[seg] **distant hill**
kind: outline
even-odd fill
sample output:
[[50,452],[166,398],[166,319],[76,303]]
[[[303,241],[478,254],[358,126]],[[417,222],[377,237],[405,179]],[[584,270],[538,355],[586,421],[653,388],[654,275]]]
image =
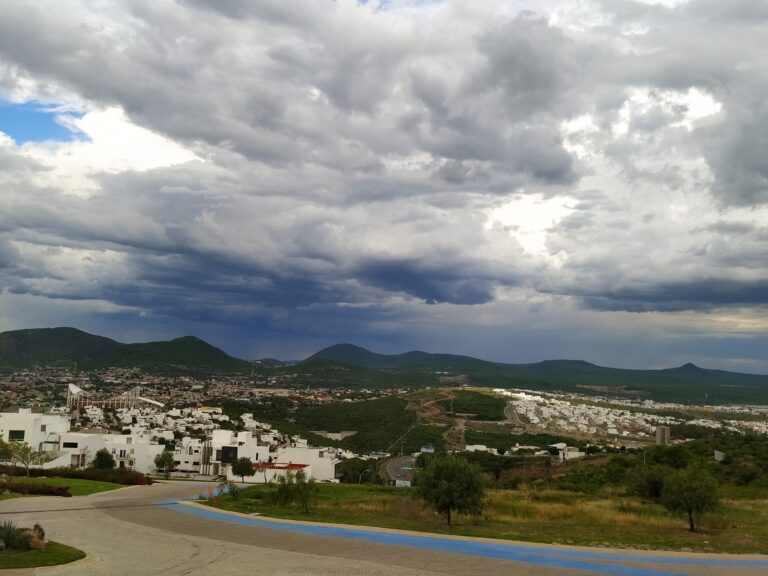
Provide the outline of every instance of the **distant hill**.
[[305,362],[316,360],[328,360],[350,365],[362,366],[370,368],[400,368],[453,369],[479,364],[495,365],[496,364],[465,356],[445,354],[432,354],[419,351],[413,351],[396,355],[384,355],[375,353],[358,346],[350,344],[338,344],[324,349],[306,359]]
[[417,351],[394,355],[381,355],[351,344],[338,344],[324,349],[311,356],[305,362],[329,361],[352,366],[400,371],[418,371],[462,373],[467,375],[472,383],[479,386],[528,388],[532,389],[600,394],[615,394],[675,402],[768,404],[768,376],[704,369],[689,363],[679,367],[660,370],[633,370],[603,367],[580,360],[550,360],[529,364],[508,364],[486,361],[471,357],[445,354],[433,354]]
[[78,368],[87,369],[110,367],[138,367],[162,370],[205,370],[242,372],[250,369],[253,364],[230,356],[221,350],[191,335],[169,341],[129,344],[123,344],[111,339],[90,334],[74,328],[64,328],[28,329],[0,333],[0,366],[13,367],[28,367],[36,365],[77,364]]

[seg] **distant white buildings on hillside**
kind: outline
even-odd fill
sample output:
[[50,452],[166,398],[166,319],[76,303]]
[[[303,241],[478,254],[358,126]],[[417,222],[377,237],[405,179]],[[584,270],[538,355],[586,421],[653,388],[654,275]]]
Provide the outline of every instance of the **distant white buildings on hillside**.
[[301,470],[316,480],[323,482],[335,482],[336,466],[343,457],[354,457],[354,453],[331,447],[312,447],[299,437],[287,439],[268,424],[255,421],[252,414],[243,414],[244,430],[240,432],[221,428],[230,419],[217,408],[174,409],[161,411],[146,406],[113,410],[92,406],[83,406],[78,409],[89,423],[98,426],[109,425],[121,427],[123,433],[103,433],[101,428],[79,431],[70,431],[70,419],[67,415],[34,413],[29,409],[20,409],[17,413],[0,413],[0,437],[6,442],[26,442],[35,450],[45,453],[45,463],[37,466],[47,469],[59,467],[87,467],[99,450],[106,449],[115,459],[117,466],[131,468],[146,474],[156,473],[155,457],[163,451],[169,442],[174,442],[174,470],[188,475],[223,476],[230,480],[241,480],[232,473],[232,465],[240,458],[250,458],[256,475],[245,479],[251,482],[269,481],[280,475]]

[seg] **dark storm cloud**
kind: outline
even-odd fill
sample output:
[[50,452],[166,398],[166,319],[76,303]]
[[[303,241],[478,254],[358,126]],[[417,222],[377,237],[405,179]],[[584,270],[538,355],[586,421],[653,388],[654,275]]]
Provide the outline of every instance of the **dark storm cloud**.
[[468,277],[464,274],[457,274],[457,270],[464,270],[462,263],[453,262],[451,267],[432,269],[417,261],[373,261],[363,265],[357,274],[360,279],[387,290],[399,291],[432,303],[444,302],[455,304],[480,304],[490,302],[494,296],[494,285],[498,280],[494,278],[486,279]]
[[[599,310],[622,310],[638,312],[661,311],[680,311],[696,309],[711,309],[734,306],[768,306],[768,280],[742,281],[717,278],[703,278],[684,282],[651,284],[647,286],[620,288],[603,292],[591,291],[580,295],[587,307]],[[571,292],[578,294],[578,289]]]
[[[505,331],[492,323],[509,314],[508,326],[536,311],[558,321],[563,298],[589,311],[708,311],[736,307],[765,311],[768,184],[768,66],[765,59],[768,20],[766,2],[695,0],[672,7],[627,1],[569,4],[539,13],[513,11],[507,3],[454,2],[377,10],[351,2],[214,1],[106,2],[98,8],[72,0],[39,5],[13,0],[0,6],[0,92],[90,110],[120,106],[133,123],[186,147],[196,160],[149,169],[121,164],[82,168],[93,188],[82,189],[80,176],[68,182],[70,149],[0,142],[0,283],[15,299],[29,295],[120,315],[166,319],[184,326],[229,325],[238,336],[257,324],[261,334],[295,338],[306,328],[312,346],[344,334],[381,345],[401,323],[452,320],[419,337],[441,339],[458,326],[504,339]],[[539,326],[527,327],[548,342],[557,337]]]

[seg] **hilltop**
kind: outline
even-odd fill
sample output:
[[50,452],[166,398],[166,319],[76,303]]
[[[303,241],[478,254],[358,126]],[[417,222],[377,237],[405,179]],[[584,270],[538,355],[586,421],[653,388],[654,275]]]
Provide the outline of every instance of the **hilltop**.
[[352,344],[339,344],[323,349],[296,365],[266,358],[260,365],[236,358],[194,336],[187,336],[167,341],[127,344],[72,328],[21,329],[0,333],[0,367],[19,368],[38,366],[71,365],[85,370],[112,367],[140,368],[155,372],[177,372],[181,371],[247,373],[267,369],[272,375],[296,377],[298,385],[334,388],[422,387],[438,385],[441,381],[455,384],[457,379],[475,386],[556,391],[597,395],[615,395],[674,402],[706,404],[712,403],[768,404],[768,376],[705,369],[689,363],[673,368],[658,370],[632,370],[600,366],[581,360],[558,359],[526,364],[511,364],[488,361],[468,356],[411,351],[401,354],[379,354]]
[[352,344],[339,344],[323,349],[308,358],[304,362],[328,361],[351,366],[408,372],[412,371],[460,373],[467,376],[471,384],[479,386],[532,388],[530,389],[599,394],[617,394],[668,401],[707,403],[745,403],[768,404],[768,376],[707,369],[688,363],[679,367],[657,370],[636,370],[604,367],[581,360],[549,360],[527,364],[508,364],[488,361],[466,356],[436,354],[414,351],[392,355],[378,354]]
[[25,329],[0,333],[0,367],[29,367],[37,365],[75,364],[82,369],[90,369],[110,367],[136,367],[163,370],[207,370],[240,372],[251,369],[252,363],[229,356],[223,351],[194,336],[187,336],[168,341],[126,344],[104,337],[91,334],[74,328],[60,327],[61,328]]

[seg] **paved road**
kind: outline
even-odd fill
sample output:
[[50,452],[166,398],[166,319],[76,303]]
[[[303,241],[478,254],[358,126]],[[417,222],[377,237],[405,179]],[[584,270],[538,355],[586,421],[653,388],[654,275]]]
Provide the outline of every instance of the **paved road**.
[[207,486],[196,483],[174,483],[144,487],[134,487],[87,497],[14,499],[0,502],[0,520],[11,519],[24,526],[40,521],[51,538],[85,549],[90,556],[81,562],[59,567],[5,571],[4,576],[105,575],[216,575],[339,576],[356,575],[391,576],[484,576],[488,574],[539,576],[601,574],[629,576],[655,576],[684,575],[741,576],[768,575],[768,556],[739,556],[649,553],[588,549],[509,543],[477,539],[428,536],[398,532],[278,521],[242,515],[226,515],[212,510],[174,503],[179,499],[205,493]]
[[408,455],[410,456],[403,456],[391,459],[386,463],[386,468],[389,479],[394,481],[401,480],[412,482],[414,475],[415,457]]

